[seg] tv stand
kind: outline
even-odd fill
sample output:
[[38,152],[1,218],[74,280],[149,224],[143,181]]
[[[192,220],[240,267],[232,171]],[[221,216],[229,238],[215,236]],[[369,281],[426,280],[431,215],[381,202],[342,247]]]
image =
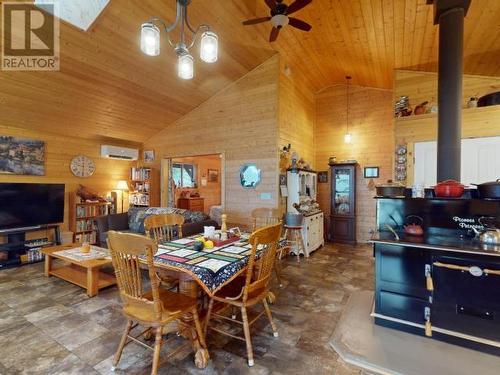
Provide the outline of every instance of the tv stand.
[[[0,245],[0,269],[19,266],[25,264],[29,264],[44,261],[40,251],[43,247],[57,245],[61,245],[60,229],[59,225],[45,225],[43,226],[38,226],[22,228],[18,228],[10,230],[1,231],[0,236],[7,236],[7,242]],[[54,241],[50,241],[46,238],[35,239],[26,241],[26,233],[37,231],[47,231],[49,230],[54,230]]]

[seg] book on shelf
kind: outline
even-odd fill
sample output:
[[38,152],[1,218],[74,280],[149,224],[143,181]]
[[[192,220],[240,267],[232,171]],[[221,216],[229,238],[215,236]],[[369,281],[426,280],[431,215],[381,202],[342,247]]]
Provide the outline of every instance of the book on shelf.
[[141,181],[150,180],[151,178],[151,168],[138,168],[134,167],[132,168],[131,169],[131,180],[136,181]]
[[95,244],[97,241],[96,232],[94,231],[86,233],[79,233],[75,234],[75,242],[81,243],[86,242],[90,243],[91,244]]
[[109,214],[109,206],[105,204],[101,205],[90,205],[86,206],[84,205],[80,205],[76,207],[76,218],[84,218],[97,216],[101,216]]

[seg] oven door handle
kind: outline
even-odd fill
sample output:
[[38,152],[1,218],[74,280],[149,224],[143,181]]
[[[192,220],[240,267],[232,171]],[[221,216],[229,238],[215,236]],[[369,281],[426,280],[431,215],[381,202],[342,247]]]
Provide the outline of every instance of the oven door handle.
[[437,267],[446,268],[448,269],[462,271],[471,273],[474,276],[491,275],[495,275],[500,276],[500,270],[484,269],[478,268],[480,267],[474,266],[469,267],[467,266],[459,266],[457,265],[438,262],[434,262],[433,265]]
[[443,263],[439,262],[434,262],[433,265],[437,267],[450,269],[454,270],[465,271],[469,272],[470,271],[470,267],[464,266],[460,266],[452,264]]

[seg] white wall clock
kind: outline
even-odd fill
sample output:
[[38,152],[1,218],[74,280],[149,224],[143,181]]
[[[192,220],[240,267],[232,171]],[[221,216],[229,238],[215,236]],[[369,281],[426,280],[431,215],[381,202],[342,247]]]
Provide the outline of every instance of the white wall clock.
[[70,167],[72,173],[77,177],[88,177],[92,176],[95,171],[95,164],[93,160],[86,156],[82,155],[77,155],[71,160]]

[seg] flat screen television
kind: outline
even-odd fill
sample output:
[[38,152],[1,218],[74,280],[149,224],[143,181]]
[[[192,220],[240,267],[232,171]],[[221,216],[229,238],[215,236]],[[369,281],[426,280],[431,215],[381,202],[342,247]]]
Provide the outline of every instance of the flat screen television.
[[51,224],[62,223],[64,219],[64,207],[65,185],[61,184],[12,183],[0,183],[0,231],[4,232],[15,229],[40,226]]

